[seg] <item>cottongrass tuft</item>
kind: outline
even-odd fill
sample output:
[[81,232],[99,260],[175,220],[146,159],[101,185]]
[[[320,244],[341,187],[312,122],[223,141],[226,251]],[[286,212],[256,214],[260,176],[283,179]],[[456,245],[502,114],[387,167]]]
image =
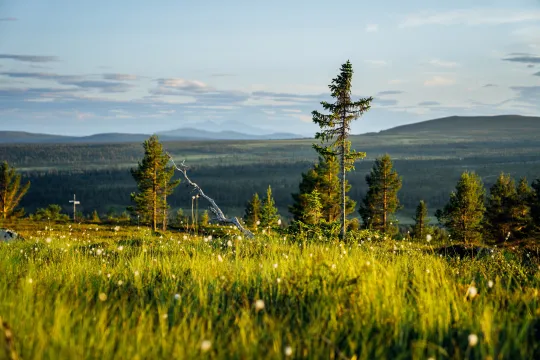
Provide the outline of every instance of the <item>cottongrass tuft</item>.
[[107,295],[104,293],[100,293],[99,296],[99,300],[103,302],[107,300]]
[[175,294],[174,297],[175,300],[179,300],[180,298],[180,294]]
[[494,286],[494,282],[491,280],[489,280],[488,283],[488,287],[491,288]]
[[260,300],[255,301],[255,309],[258,311],[263,310],[265,308],[265,304],[263,300],[259,299]]
[[429,242],[432,240],[432,235],[428,234],[426,236],[426,241]]
[[211,341],[207,340],[203,340],[201,344],[201,350],[204,352],[206,352],[210,350],[212,344]]
[[291,346],[286,346],[284,350],[285,356],[290,357],[288,356],[292,356],[293,352],[293,350]]
[[466,296],[472,299],[473,298],[477,296],[478,292],[476,287],[474,286],[470,286],[467,291],[467,295]]
[[470,347],[474,347],[478,344],[479,340],[478,336],[475,334],[470,334],[468,337],[468,342]]

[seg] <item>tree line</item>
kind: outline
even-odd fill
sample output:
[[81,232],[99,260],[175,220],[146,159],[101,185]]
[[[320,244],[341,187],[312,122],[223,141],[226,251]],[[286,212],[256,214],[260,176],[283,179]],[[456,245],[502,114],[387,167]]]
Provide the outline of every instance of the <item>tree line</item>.
[[[397,235],[401,229],[395,216],[396,211],[402,208],[398,196],[402,186],[402,179],[393,167],[392,158],[387,154],[376,159],[370,172],[365,178],[368,190],[358,207],[358,213],[362,223],[353,214],[358,204],[347,195],[351,188],[346,174],[354,169],[355,161],[365,157],[366,153],[354,151],[349,140],[351,122],[357,119],[370,109],[372,97],[352,101],[351,96],[353,69],[348,60],[341,68],[339,74],[329,86],[334,103],[320,102],[327,115],[313,110],[313,120],[321,129],[314,137],[321,142],[312,145],[318,156],[318,162],[302,176],[297,193],[292,194],[293,204],[288,208],[293,218],[289,228],[297,231],[339,227],[339,238],[346,239],[347,231],[361,228],[379,231],[389,238]],[[525,178],[519,180],[518,185],[508,174],[501,174],[487,196],[479,175],[471,172],[464,172],[450,196],[448,203],[435,213],[439,225],[447,229],[452,238],[469,243],[485,238],[500,242],[511,239],[523,239],[537,234],[540,221],[540,180],[535,180],[530,186]],[[168,228],[170,207],[167,200],[181,181],[174,178],[174,170],[157,136],[152,136],[143,143],[144,155],[137,168],[130,171],[137,185],[137,191],[131,194],[132,206],[128,207],[125,218],[136,217],[141,224],[148,224],[155,230]],[[22,185],[20,176],[5,161],[0,169],[0,211],[3,219],[23,216],[25,211],[16,207],[31,184]],[[244,219],[247,226],[256,229],[273,229],[281,220],[269,185],[264,200],[256,192],[246,205]],[[422,201],[418,204],[411,236],[420,240],[430,235],[434,230],[429,221],[426,201]],[[59,209],[53,205],[32,214],[33,218],[61,218]],[[204,213],[201,219],[205,225],[209,220],[209,213]],[[186,218],[181,211],[176,214],[177,219]],[[91,217],[97,221],[100,217],[95,211]]]

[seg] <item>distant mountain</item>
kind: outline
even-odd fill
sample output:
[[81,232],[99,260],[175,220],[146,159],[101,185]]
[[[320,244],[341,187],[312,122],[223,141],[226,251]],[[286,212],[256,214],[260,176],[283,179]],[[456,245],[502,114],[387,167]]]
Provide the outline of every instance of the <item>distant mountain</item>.
[[[520,136],[529,136],[535,134],[540,134],[540,117],[531,117],[515,115],[503,115],[499,116],[477,116],[471,117],[455,116],[425,121],[396,127],[386,130],[381,131],[377,134],[391,135],[406,134],[412,134],[427,136],[431,135],[448,136],[496,136],[509,137]],[[373,133],[369,135],[377,135]]]
[[161,136],[164,136],[168,138],[187,139],[223,140],[259,140],[282,139],[287,139],[304,138],[301,135],[288,133],[277,133],[257,135],[249,134],[233,131],[219,131],[219,132],[203,130],[192,128],[182,128],[180,129],[157,133]]
[[53,143],[70,141],[73,138],[69,136],[54,135],[34,133],[23,132],[17,131],[0,131],[0,143]]
[[210,129],[214,132],[226,132],[230,131],[244,134],[255,135],[265,135],[271,132],[270,131],[263,129],[250,125],[237,121],[232,120],[219,123],[211,121],[199,122],[188,123],[182,126],[183,129],[187,128],[192,129],[203,130],[207,131]]
[[[135,142],[140,143],[147,139],[151,135],[145,134],[106,133],[80,137],[74,136],[66,136],[9,131],[0,131],[0,144],[31,143],[126,143]],[[161,141],[176,141],[215,140],[273,140],[302,138],[301,135],[285,133],[278,133],[259,135],[254,135],[231,131],[223,131],[217,132],[188,128],[184,128],[158,134]]]

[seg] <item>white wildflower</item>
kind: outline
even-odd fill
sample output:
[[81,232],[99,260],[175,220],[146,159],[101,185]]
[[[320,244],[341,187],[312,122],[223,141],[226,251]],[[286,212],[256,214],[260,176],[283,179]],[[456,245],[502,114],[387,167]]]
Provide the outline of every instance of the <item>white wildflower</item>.
[[285,355],[285,356],[290,357],[288,356],[292,356],[293,352],[293,350],[291,346],[287,346],[284,351]]
[[470,334],[468,337],[469,346],[471,347],[475,347],[478,343],[479,339],[477,335],[475,334]]
[[204,352],[208,352],[206,351],[210,350],[212,344],[211,341],[207,340],[203,340],[201,344],[201,350]]
[[263,300],[259,299],[260,300],[255,301],[255,309],[258,311],[263,310],[265,306],[265,304]]
[[477,295],[478,292],[476,287],[472,286],[471,285],[468,289],[467,294],[468,297],[473,298]]

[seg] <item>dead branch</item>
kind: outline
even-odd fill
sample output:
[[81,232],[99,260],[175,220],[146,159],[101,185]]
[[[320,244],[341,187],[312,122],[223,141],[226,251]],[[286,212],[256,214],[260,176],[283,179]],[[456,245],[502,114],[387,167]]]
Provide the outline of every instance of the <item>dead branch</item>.
[[206,195],[200,187],[195,183],[190,180],[187,174],[187,167],[185,164],[185,160],[178,166],[174,161],[172,157],[169,153],[166,153],[176,170],[182,173],[186,181],[198,192],[199,196],[205,198],[210,204],[210,209],[215,216],[217,221],[221,223],[226,223],[235,225],[246,237],[250,238],[254,237],[253,233],[249,230],[243,227],[239,220],[235,217],[231,218],[226,218],[223,212],[217,205],[213,199]]

